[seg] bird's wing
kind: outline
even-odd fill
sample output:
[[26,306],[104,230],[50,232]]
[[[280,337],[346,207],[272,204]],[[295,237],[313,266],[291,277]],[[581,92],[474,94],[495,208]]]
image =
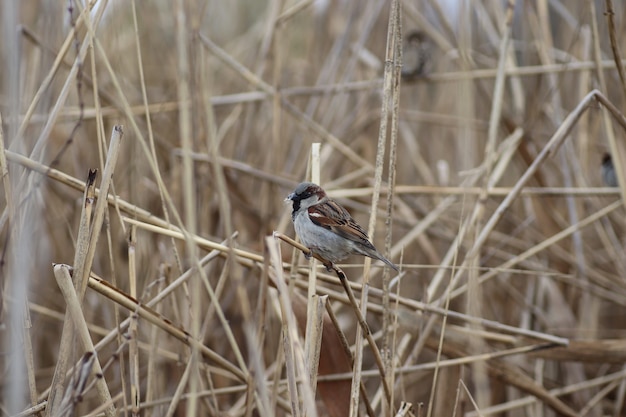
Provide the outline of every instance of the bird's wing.
[[327,229],[342,237],[365,245],[369,247],[371,243],[365,231],[351,216],[347,210],[333,200],[329,200],[322,204],[315,205],[308,208],[308,213],[309,217],[314,224]]

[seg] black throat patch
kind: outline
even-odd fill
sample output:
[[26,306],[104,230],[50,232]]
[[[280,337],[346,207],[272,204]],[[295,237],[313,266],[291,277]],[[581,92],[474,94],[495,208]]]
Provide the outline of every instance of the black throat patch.
[[291,216],[292,217],[292,221],[295,220],[296,215],[300,208],[301,203],[301,199],[298,198],[293,200],[293,208]]

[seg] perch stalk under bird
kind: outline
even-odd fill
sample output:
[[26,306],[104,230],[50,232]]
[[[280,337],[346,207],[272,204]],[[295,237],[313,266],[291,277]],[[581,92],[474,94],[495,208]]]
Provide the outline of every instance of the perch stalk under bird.
[[344,259],[350,255],[361,255],[382,261],[395,270],[399,271],[398,267],[378,252],[369,239],[364,229],[354,220],[346,209],[330,198],[320,186],[309,182],[303,182],[297,186],[292,193],[288,195],[286,200],[291,200],[293,204],[292,219],[296,233],[304,245],[310,250],[312,255],[321,260],[329,271],[333,268],[333,264]]

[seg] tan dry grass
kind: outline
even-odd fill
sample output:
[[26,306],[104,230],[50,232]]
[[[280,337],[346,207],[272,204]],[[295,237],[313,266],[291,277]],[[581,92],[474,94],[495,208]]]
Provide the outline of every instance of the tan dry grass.
[[[626,158],[623,78],[615,65],[623,37],[625,7],[621,2],[555,1],[519,2],[465,2],[401,1],[401,20],[394,20],[391,1],[291,2],[225,2],[98,2],[90,15],[74,2],[6,2],[2,7],[4,67],[1,92],[2,254],[0,412],[4,415],[82,415],[124,413],[136,415],[405,415],[408,401],[417,415],[624,415],[625,282],[623,200],[626,188],[604,189],[599,173],[602,152],[612,152],[621,179]],[[311,270],[299,251],[271,236],[274,231],[294,235],[283,199],[295,184],[318,170],[309,161],[313,142],[320,142],[320,182],[364,225],[369,224],[376,245],[404,268],[398,278],[358,258],[343,266],[358,302],[350,301],[335,275]],[[410,83],[399,79],[397,36],[418,28],[430,38],[428,72]],[[81,197],[89,169],[99,169],[94,195],[99,197],[107,164],[112,178],[108,198],[93,206]],[[51,263],[56,263],[60,282],[66,265],[87,267],[85,300],[78,281],[60,292]],[[125,126],[117,164],[108,154],[113,125]],[[303,304],[311,291],[328,297],[325,316]],[[87,377],[95,362],[103,366],[103,379]],[[315,312],[323,331],[304,330]],[[98,357],[83,356],[90,336]],[[81,338],[62,330],[78,324]],[[51,414],[50,392],[60,404]],[[358,326],[363,313],[368,326]]]

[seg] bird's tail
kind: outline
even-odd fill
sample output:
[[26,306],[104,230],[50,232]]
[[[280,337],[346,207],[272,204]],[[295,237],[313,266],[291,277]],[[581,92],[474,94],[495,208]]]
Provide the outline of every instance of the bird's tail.
[[366,253],[365,255],[373,259],[375,259],[379,260],[383,262],[389,266],[397,272],[399,272],[399,267],[397,266],[389,260],[382,255],[376,251],[372,253]]

